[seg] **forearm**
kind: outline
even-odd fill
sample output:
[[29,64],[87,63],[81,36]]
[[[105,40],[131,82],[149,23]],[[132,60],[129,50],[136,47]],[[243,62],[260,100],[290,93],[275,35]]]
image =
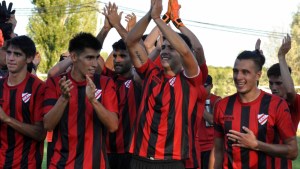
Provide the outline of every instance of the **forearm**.
[[183,26],[179,27],[180,32],[185,35],[190,39],[195,56],[199,66],[203,64],[204,62],[205,64],[205,57],[203,47],[199,40],[193,32],[189,30],[186,26]]
[[116,25],[113,25],[113,26],[117,31],[119,35],[120,35],[123,40],[125,40],[127,37],[128,33],[126,29],[121,25],[121,23],[120,23]]
[[108,111],[102,104],[95,99],[94,98],[91,102],[92,105],[99,119],[104,125],[108,130],[110,132],[115,132],[118,128],[118,118],[116,113]]
[[288,102],[292,103],[295,98],[296,94],[296,93],[293,80],[289,71],[289,69],[286,60],[284,56],[280,56],[278,57],[279,59],[280,71],[281,73],[282,81],[287,93],[287,97]]
[[155,26],[152,31],[148,34],[147,38],[144,40],[144,44],[148,53],[151,53],[155,48],[155,42],[156,42],[159,35],[159,28],[156,26]]
[[285,144],[269,144],[264,142],[258,141],[258,144],[256,149],[257,151],[261,151],[271,156],[278,157],[282,157],[293,160],[297,158],[298,151],[297,148],[297,142],[295,137],[291,138],[290,138],[288,142],[289,142],[288,144],[284,143]]
[[43,127],[43,123],[42,122],[38,122],[34,124],[31,124],[23,123],[13,118],[9,117],[4,123],[5,123],[21,134],[31,138],[37,141],[43,141],[45,138],[46,132]]
[[98,33],[97,37],[96,37],[101,44],[103,44],[103,43],[109,32],[111,28],[103,27],[99,33]]
[[53,77],[58,75],[64,72],[68,69],[68,67],[72,65],[72,63],[71,58],[66,58],[66,59],[61,61],[61,62],[58,63],[48,71],[48,77]]
[[139,42],[141,39],[149,24],[151,20],[151,16],[149,12],[143,17],[143,18],[139,20],[133,28],[128,34],[128,36],[126,40],[127,44],[127,45],[139,43]]
[[68,99],[63,98],[63,96],[60,96],[60,97],[57,101],[53,108],[45,115],[43,120],[44,124],[44,128],[48,131],[52,131],[56,126],[60,120],[69,101]]
[[211,124],[213,124],[213,114],[210,113],[205,110],[204,109],[203,118]]
[[224,150],[225,152],[224,147],[224,140],[223,138],[219,138],[215,137],[214,140],[214,155],[215,159],[216,159],[218,160],[214,160],[214,169],[219,169],[224,167],[222,167],[223,163],[223,160]]

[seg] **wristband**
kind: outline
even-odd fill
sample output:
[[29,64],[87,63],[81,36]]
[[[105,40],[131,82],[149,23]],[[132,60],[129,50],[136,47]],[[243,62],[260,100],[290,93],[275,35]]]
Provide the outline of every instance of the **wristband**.
[[162,19],[167,25],[169,23],[171,19],[170,18],[167,14],[164,14],[162,18]]
[[173,22],[173,23],[176,28],[179,29],[179,27],[185,26],[184,25],[180,18],[178,18],[171,21]]

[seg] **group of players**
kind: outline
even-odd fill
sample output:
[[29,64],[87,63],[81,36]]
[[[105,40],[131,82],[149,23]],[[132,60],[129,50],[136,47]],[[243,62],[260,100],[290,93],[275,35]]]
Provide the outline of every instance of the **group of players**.
[[[128,23],[126,28],[121,25],[122,13],[118,13],[118,6],[110,3],[104,8],[105,24],[96,38],[90,33],[80,32],[70,40],[67,56],[51,69],[48,74],[48,79],[44,82],[28,71],[28,64],[32,63],[36,53],[35,43],[28,36],[18,36],[6,41],[0,51],[4,53],[7,69],[0,81],[0,168],[41,168],[43,154],[44,140],[47,132],[53,134],[47,148],[47,168],[140,169],[169,169],[200,168],[231,169],[246,168],[269,169],[273,168],[284,169],[292,168],[291,160],[296,159],[298,154],[296,131],[300,117],[300,95],[296,94],[290,70],[286,62],[285,57],[291,47],[291,39],[289,35],[284,38],[278,53],[278,63],[269,68],[267,73],[272,94],[267,93],[257,88],[265,60],[260,47],[260,40],[257,41],[254,51],[242,51],[236,59],[233,68],[233,78],[237,93],[222,99],[211,93],[213,79],[208,73],[202,46],[196,35],[185,26],[179,16],[180,5],[177,0],[169,0],[167,11],[161,19],[162,0],[151,0],[149,11],[137,22],[134,14],[125,16]],[[114,27],[122,38],[112,45],[113,51],[105,62],[99,54],[106,36]],[[155,22],[156,26],[146,38],[143,34],[151,21]],[[181,33],[177,33],[167,24],[171,21]]]

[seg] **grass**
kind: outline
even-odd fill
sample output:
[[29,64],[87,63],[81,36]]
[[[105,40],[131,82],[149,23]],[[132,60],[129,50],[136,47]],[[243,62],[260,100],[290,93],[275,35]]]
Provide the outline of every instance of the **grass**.
[[[299,154],[297,159],[293,161],[293,168],[295,169],[299,169],[300,167],[300,131],[297,132],[298,149],[298,154]],[[47,153],[46,155],[47,149],[47,144],[45,140],[44,153],[43,161],[42,165],[42,169],[46,169],[46,157]]]

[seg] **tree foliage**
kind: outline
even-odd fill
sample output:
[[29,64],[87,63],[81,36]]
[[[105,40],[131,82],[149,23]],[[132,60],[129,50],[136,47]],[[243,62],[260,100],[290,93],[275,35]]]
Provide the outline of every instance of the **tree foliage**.
[[288,53],[287,57],[287,61],[288,63],[292,69],[292,74],[294,81],[295,85],[300,85],[300,5],[298,8],[298,11],[294,14],[293,19],[293,21],[291,25],[292,44],[292,48],[290,52]]
[[68,47],[68,43],[71,38],[77,33],[82,31],[87,32],[94,34],[96,30],[97,22],[97,9],[98,5],[95,0],[33,0],[32,2],[35,7],[35,11],[32,17],[30,17],[29,22],[27,29],[28,34],[34,41],[36,43],[37,49],[42,55],[42,59],[41,63],[39,67],[39,71],[45,73],[58,61],[60,54],[66,51]]

